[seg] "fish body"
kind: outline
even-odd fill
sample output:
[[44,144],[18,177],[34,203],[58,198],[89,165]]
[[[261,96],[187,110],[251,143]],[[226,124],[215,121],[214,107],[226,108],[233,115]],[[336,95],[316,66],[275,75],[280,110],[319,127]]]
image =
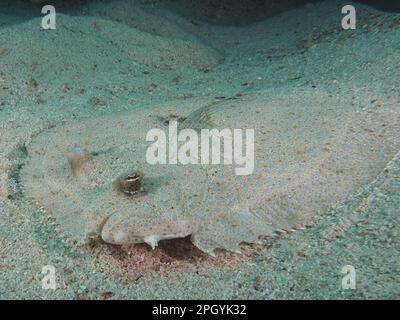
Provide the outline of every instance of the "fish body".
[[[396,153],[400,143],[396,136],[399,131],[398,106],[388,104],[380,109],[366,109],[360,112],[323,92],[306,91],[285,93],[271,100],[266,92],[253,93],[240,100],[228,100],[224,106],[200,102],[188,107],[178,104],[105,116],[67,124],[39,134],[28,147],[28,159],[21,174],[26,194],[53,216],[63,232],[79,243],[84,243],[94,236],[114,244],[148,243],[153,249],[160,240],[190,236],[194,245],[212,255],[217,247],[239,253],[241,243],[256,243],[261,236],[273,236],[279,233],[302,229],[344,202],[372,181]],[[255,130],[254,173],[244,176],[236,175],[235,165],[217,164],[202,165],[162,164],[149,164],[145,156],[150,143],[146,141],[146,134],[153,128],[168,129],[159,119],[165,119],[170,113],[183,120],[179,128],[190,129],[192,123],[197,125],[192,129],[198,132],[203,128]],[[85,146],[84,152],[76,150],[76,145]],[[380,130],[385,123],[385,131]]]

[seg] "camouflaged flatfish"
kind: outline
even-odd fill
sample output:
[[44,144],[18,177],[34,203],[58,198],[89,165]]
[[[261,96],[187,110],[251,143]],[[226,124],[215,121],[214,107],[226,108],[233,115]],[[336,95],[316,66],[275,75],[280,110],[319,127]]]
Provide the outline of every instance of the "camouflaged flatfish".
[[[204,103],[205,107],[177,105],[106,116],[63,125],[41,133],[27,148],[28,158],[21,175],[26,195],[54,217],[62,232],[82,244],[92,237],[100,237],[107,242],[117,244],[146,242],[154,248],[161,239],[191,236],[193,244],[211,255],[217,247],[239,252],[241,242],[254,243],[262,236],[272,236],[280,232],[302,229],[344,202],[374,179],[399,148],[398,106],[389,104],[382,107],[358,110],[322,92],[302,90],[269,97],[265,92],[254,93],[240,99],[232,99],[220,104]],[[225,129],[253,129],[255,134],[254,153],[254,171],[248,175],[236,175],[238,164],[182,165],[178,164],[150,165],[146,160],[147,141],[146,134],[152,128],[169,129],[160,119],[167,119],[172,109],[175,119],[180,118],[179,128],[200,130],[204,128]],[[221,155],[231,142],[221,139]]]

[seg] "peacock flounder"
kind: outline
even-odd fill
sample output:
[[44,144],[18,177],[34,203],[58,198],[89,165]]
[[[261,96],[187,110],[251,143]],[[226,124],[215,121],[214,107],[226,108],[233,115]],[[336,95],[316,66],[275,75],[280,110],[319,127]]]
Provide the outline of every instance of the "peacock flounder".
[[[154,248],[160,240],[190,236],[193,244],[211,255],[217,247],[239,253],[241,242],[254,243],[262,236],[271,236],[284,231],[302,229],[347,200],[376,177],[399,148],[396,132],[399,128],[398,118],[394,116],[399,111],[398,106],[389,104],[379,109],[357,110],[322,92],[303,90],[299,92],[275,94],[272,100],[266,92],[257,92],[238,99],[214,105],[198,101],[189,107],[176,102],[159,108],[143,109],[84,120],[53,128],[38,135],[28,147],[28,160],[21,172],[26,195],[54,217],[62,232],[79,243],[84,243],[92,237],[101,237],[104,241],[115,244],[128,244],[146,242]],[[153,128],[169,129],[165,120],[172,114],[174,119],[180,119],[179,128],[192,128],[198,131],[205,128],[255,129],[254,172],[249,175],[237,176],[233,165],[215,164],[206,165],[150,164],[146,161],[146,151],[150,144],[146,140],[146,133]]]

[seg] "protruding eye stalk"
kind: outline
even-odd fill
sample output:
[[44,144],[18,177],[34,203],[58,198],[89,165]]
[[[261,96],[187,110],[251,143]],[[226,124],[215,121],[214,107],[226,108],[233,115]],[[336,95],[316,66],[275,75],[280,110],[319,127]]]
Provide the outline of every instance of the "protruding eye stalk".
[[135,196],[145,192],[144,187],[144,176],[142,173],[138,172],[134,172],[134,173],[120,177],[117,181],[117,185],[118,191],[128,196]]

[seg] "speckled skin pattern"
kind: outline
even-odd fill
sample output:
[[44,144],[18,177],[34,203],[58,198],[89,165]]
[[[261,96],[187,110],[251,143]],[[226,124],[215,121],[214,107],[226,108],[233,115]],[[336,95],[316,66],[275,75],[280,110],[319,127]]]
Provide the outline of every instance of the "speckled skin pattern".
[[[21,172],[26,195],[54,217],[61,230],[74,240],[83,243],[92,237],[100,237],[108,243],[127,244],[145,242],[155,248],[159,240],[191,236],[192,242],[203,251],[212,254],[217,247],[239,253],[241,242],[254,243],[262,236],[272,236],[278,233],[300,229],[312,224],[319,215],[343,203],[373,180],[396,152],[400,142],[395,139],[399,123],[393,115],[399,107],[388,104],[380,109],[372,108],[360,110],[346,105],[322,92],[304,90],[300,95],[290,92],[269,102],[267,92],[257,92],[238,100],[229,101],[213,109],[207,108],[207,125],[212,124],[216,129],[255,129],[255,172],[248,176],[236,176],[232,165],[149,165],[144,157],[149,143],[144,140],[148,129],[166,127],[159,119],[172,113],[182,116],[199,109],[198,105],[184,108],[178,106],[138,111],[86,120],[57,127],[39,134],[28,147],[28,161]],[[115,183],[121,176],[143,171],[145,192],[129,197],[117,191]],[[78,145],[90,155],[79,174],[72,170],[67,155]],[[329,113],[321,112],[321,104],[325,105]]]

